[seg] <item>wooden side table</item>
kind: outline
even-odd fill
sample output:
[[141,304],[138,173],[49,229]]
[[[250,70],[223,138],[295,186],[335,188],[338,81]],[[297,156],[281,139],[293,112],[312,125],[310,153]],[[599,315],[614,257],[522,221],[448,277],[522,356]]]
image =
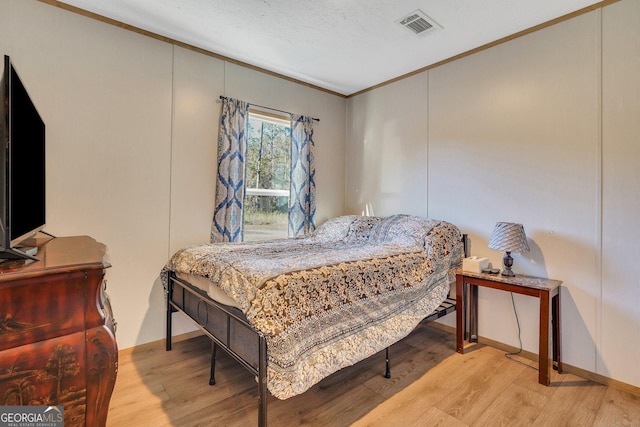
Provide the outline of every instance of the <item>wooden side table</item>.
[[[511,277],[470,272],[459,270],[456,273],[456,348],[458,353],[464,354],[464,342],[466,333],[467,317],[466,285],[471,286],[468,293],[469,313],[469,331],[468,338],[472,341],[477,338],[478,322],[477,310],[478,304],[477,291],[478,287],[485,287],[540,298],[539,329],[539,383],[548,386],[550,382],[550,365],[556,360],[558,373],[562,373],[562,369],[560,345],[561,341],[560,314],[560,287],[562,281],[522,275]],[[551,343],[552,348],[553,360],[549,357],[550,353],[549,348]],[[552,328],[551,341],[549,334]]]

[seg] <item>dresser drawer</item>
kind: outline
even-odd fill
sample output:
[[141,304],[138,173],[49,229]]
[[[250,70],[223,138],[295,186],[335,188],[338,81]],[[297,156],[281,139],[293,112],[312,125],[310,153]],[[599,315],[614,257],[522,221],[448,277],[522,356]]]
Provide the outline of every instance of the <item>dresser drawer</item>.
[[0,352],[0,394],[3,398],[3,405],[64,405],[64,426],[84,426],[86,403],[86,361],[85,332],[78,333],[43,341],[31,345],[12,348]]
[[0,350],[37,342],[64,335],[84,330],[85,324],[85,311],[87,287],[85,279],[86,275],[80,272],[44,276],[36,279],[28,278],[0,284]]

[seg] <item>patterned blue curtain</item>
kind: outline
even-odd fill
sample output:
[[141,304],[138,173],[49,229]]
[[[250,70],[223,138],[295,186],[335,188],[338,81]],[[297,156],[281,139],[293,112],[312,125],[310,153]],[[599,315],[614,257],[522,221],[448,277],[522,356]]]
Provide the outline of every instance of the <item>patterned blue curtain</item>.
[[291,139],[292,143],[291,156],[290,189],[289,220],[288,237],[306,236],[315,229],[314,219],[316,210],[315,201],[315,174],[313,128],[313,118],[306,116],[292,115],[291,122]]
[[243,217],[245,162],[247,146],[247,127],[249,104],[245,102],[229,98],[223,98],[218,141],[218,165],[214,213],[210,239],[212,243],[223,242],[233,242],[242,241],[243,233]]

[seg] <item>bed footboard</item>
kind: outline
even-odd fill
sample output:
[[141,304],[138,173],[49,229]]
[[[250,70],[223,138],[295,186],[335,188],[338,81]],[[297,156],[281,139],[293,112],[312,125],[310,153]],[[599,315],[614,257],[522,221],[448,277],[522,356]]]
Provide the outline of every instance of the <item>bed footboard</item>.
[[267,419],[267,351],[266,338],[249,325],[243,313],[239,309],[221,304],[209,298],[206,293],[177,278],[173,272],[169,272],[167,295],[166,332],[166,350],[170,351],[172,347],[172,312],[180,312],[184,314],[206,335],[212,340],[215,346],[222,349],[258,378],[259,397],[260,399],[258,421],[259,427],[265,427]]

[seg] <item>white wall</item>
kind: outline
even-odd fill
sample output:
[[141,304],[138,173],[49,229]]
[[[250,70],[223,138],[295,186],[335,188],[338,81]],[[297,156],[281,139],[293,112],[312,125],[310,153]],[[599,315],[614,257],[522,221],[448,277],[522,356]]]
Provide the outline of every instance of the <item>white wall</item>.
[[602,290],[600,326],[602,333],[598,336],[597,361],[598,371],[609,377],[627,379],[631,384],[640,385],[640,372],[637,363],[640,358],[640,287],[638,281],[640,274],[640,226],[636,223],[640,217],[640,28],[640,3],[632,0],[626,0],[603,9],[603,49],[602,92],[603,96],[602,157],[602,190],[603,198],[602,221]]
[[[321,119],[315,126],[317,173],[318,223],[343,212],[344,184],[345,99],[271,76],[75,14],[34,0],[3,0],[0,4],[0,53],[10,56],[46,124],[47,148],[47,231],[56,235],[89,235],[108,245],[111,267],[107,272],[108,288],[118,326],[117,338],[120,349],[164,338],[164,299],[158,274],[171,253],[183,245],[208,242],[212,215],[220,95],[236,97],[255,103],[298,113],[310,114]],[[194,328],[179,316],[175,315],[177,334]]]
[[384,216],[400,212],[409,214],[424,215],[427,209],[427,176],[426,103],[427,99],[425,72],[353,98],[349,99],[347,112],[348,134],[348,143],[346,155],[346,183],[347,193],[346,206],[348,213],[361,214],[366,205],[372,206],[374,215]]
[[[364,188],[368,200],[378,201],[377,212],[413,212],[453,222],[470,235],[473,255],[488,256],[494,265],[501,265],[502,253],[486,247],[496,221],[523,222],[532,252],[515,256],[515,272],[564,280],[562,295],[563,360],[571,365],[640,387],[640,371],[633,366],[640,355],[640,289],[637,285],[639,248],[637,219],[639,215],[640,113],[640,32],[636,26],[640,15],[640,3],[626,0],[372,91],[347,100],[348,128],[347,211],[360,213]],[[509,293],[480,289],[480,335],[518,347],[517,330]],[[525,350],[537,353],[538,301],[531,297],[515,296]],[[395,180],[384,172],[391,168],[415,168],[413,175],[403,172],[390,191],[384,187]],[[415,156],[398,154],[414,150]],[[444,322],[453,325],[451,316]]]
[[[491,257],[494,265],[499,265],[503,254],[487,248],[488,238],[496,221],[523,222],[531,245],[531,253],[515,256],[515,271],[563,280],[562,301],[563,352],[567,363],[585,368],[595,366],[596,303],[599,285],[597,264],[598,184],[599,101],[597,25],[599,13],[592,13],[430,71],[428,76],[429,94],[429,216],[448,218],[470,233],[473,254]],[[480,289],[479,333],[498,341],[518,345],[509,293]],[[517,297],[516,302],[524,324],[533,326],[522,330],[523,347],[537,353],[537,300],[527,297]]]

